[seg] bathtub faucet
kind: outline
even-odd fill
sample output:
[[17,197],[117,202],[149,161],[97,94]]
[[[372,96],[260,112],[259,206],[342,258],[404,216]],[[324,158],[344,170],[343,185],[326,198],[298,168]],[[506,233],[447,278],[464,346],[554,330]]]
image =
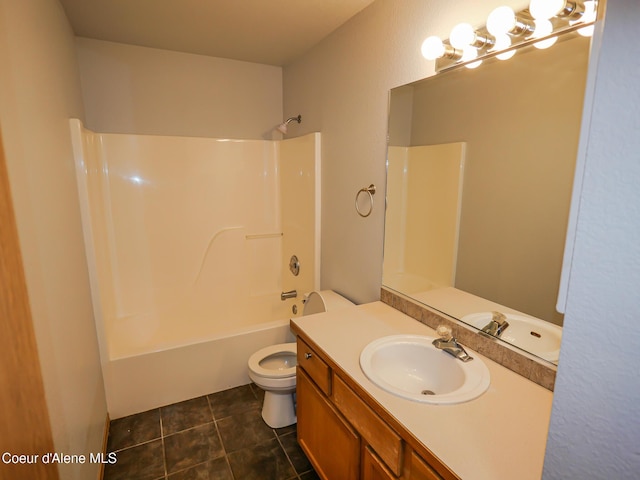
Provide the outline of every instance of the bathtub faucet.
[[297,296],[297,291],[295,290],[290,290],[292,291],[282,292],[281,295],[281,300],[284,301],[287,299],[292,298],[296,298]]

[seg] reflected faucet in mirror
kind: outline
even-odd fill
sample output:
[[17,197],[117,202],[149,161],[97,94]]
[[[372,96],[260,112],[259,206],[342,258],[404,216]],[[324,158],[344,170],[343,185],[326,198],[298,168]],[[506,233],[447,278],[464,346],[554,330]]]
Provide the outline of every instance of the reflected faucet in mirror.
[[510,326],[505,315],[497,311],[493,311],[491,321],[481,329],[481,333],[496,337],[500,337],[505,330]]

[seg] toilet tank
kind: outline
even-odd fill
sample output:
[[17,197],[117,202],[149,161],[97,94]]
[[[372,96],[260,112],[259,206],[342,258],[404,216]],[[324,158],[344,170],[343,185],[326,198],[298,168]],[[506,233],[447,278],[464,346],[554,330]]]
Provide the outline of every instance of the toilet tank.
[[309,294],[305,302],[303,312],[303,316],[331,311],[350,306],[354,306],[355,304],[333,291],[329,290],[324,290],[318,292],[314,291]]

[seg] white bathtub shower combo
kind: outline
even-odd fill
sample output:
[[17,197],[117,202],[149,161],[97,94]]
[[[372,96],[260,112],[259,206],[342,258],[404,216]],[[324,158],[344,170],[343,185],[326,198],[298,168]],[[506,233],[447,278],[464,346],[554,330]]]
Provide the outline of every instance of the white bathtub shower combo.
[[[248,383],[247,360],[253,353],[269,345],[292,341],[289,325],[293,307],[301,314],[303,294],[319,288],[320,133],[282,141],[244,140],[95,133],[84,128],[78,120],[70,120],[92,292],[109,412],[112,419],[190,398]],[[298,257],[301,269],[296,277],[289,271],[290,256]],[[281,301],[281,291],[299,291],[298,297]]]

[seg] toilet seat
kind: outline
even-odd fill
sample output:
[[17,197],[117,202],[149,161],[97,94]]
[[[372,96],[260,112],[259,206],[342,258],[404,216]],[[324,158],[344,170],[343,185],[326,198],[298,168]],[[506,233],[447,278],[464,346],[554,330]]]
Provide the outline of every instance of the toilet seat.
[[267,378],[282,378],[295,376],[296,372],[296,365],[283,369],[274,369],[262,367],[260,362],[272,355],[280,353],[287,354],[291,354],[295,357],[297,353],[297,348],[296,343],[282,343],[284,344],[279,344],[268,346],[257,351],[249,359],[248,366],[251,371],[257,375]]

